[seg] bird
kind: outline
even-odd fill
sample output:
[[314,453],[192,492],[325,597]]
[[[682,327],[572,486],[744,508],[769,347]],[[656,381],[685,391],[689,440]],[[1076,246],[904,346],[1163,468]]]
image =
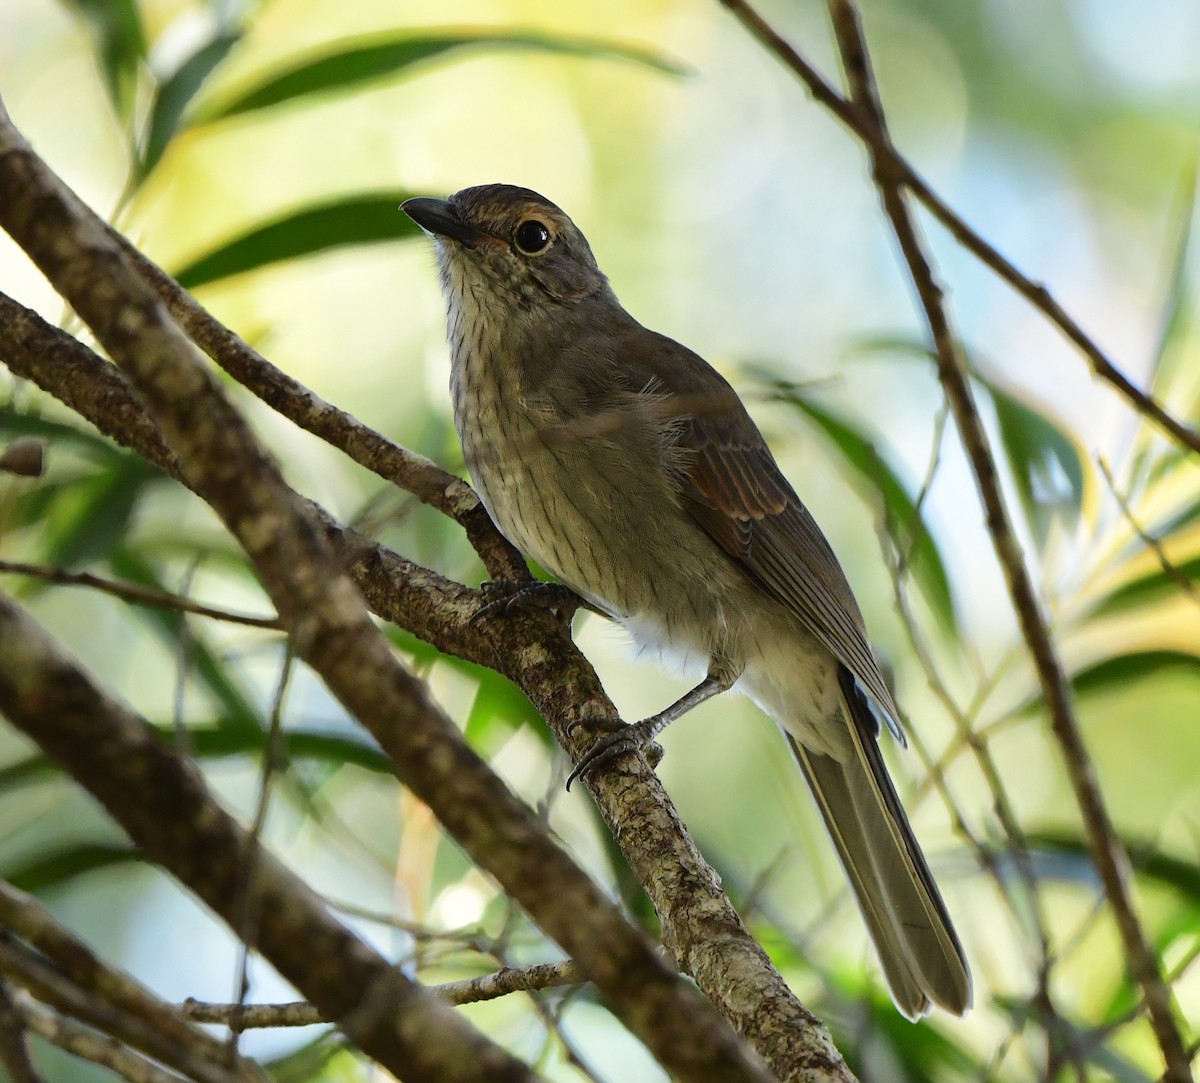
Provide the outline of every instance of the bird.
[[553,577],[583,603],[622,624],[636,643],[702,679],[678,700],[647,719],[599,737],[571,777],[604,768],[625,752],[646,750],[665,726],[708,698],[729,690],[747,695],[778,724],[815,799],[879,957],[894,1002],[903,1016],[916,1021],[935,1005],[960,1016],[972,1005],[972,982],[964,950],[887,770],[879,745],[881,722],[903,741],[898,709],[869,644],[865,622],[833,550],[786,477],[732,385],[696,353],[639,323],[620,303],[583,233],[557,205],[530,189],[502,183],[466,187],[447,198],[411,197],[401,208],[434,241],[447,315],[454,420],[472,481],[498,531]]

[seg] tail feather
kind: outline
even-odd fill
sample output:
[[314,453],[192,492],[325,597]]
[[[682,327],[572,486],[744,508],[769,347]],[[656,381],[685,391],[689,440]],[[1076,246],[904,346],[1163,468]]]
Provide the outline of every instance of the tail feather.
[[791,747],[814,795],[859,904],[897,1006],[910,1020],[926,1015],[932,1002],[960,1016],[972,1005],[971,979],[961,944],[887,772],[876,740],[878,725],[851,674],[841,670],[843,706],[856,754],[847,762],[811,752],[788,734]]

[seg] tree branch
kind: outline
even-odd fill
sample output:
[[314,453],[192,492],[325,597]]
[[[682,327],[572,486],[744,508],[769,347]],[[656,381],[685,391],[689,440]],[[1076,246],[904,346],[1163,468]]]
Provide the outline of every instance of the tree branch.
[[63,568],[0,560],[0,573],[19,574],[53,584],[86,587],[106,593],[138,605],[165,608],[256,628],[278,630],[282,627],[277,617],[257,617],[214,608],[170,592],[105,578],[88,573],[75,573]]
[[719,0],[767,50],[774,54],[803,81],[813,98],[857,134],[896,184],[907,187],[956,240],[1042,314],[1086,357],[1094,374],[1116,389],[1137,412],[1149,418],[1182,446],[1200,453],[1200,434],[1168,413],[1161,404],[1130,381],[1054,298],[1045,285],[1032,281],[961,219],[897,150],[877,125],[871,110],[843,98],[804,57],[770,26],[747,0]]
[[[561,962],[537,964],[519,968],[509,967],[473,979],[428,986],[427,990],[455,1005],[475,1003],[511,994],[578,984],[586,980],[578,966],[569,959]],[[180,1006],[179,1011],[193,1022],[211,1024],[229,1024],[235,1017],[244,1029],[306,1026],[328,1022],[314,1005],[305,1002],[243,1005],[206,1003],[190,999]]]
[[1192,1076],[1173,1010],[1170,993],[1138,919],[1131,894],[1129,857],[1111,822],[1092,763],[1075,718],[1070,689],[1002,497],[995,460],[972,393],[965,359],[961,354],[943,298],[903,193],[906,182],[893,153],[878,149],[891,146],[859,16],[852,0],[828,0],[832,22],[854,101],[873,123],[875,138],[869,142],[876,184],[915,286],[929,329],[941,380],[987,513],[987,524],[1044,695],[1053,734],[1061,747],[1067,771],[1088,832],[1089,842],[1133,972],[1145,998],[1151,1023],[1166,1063],[1168,1083],[1190,1083]]

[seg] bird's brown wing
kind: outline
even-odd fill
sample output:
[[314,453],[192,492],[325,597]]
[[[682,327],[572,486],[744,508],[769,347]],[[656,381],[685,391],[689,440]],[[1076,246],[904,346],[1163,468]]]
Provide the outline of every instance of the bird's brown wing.
[[863,619],[844,575],[825,537],[778,467],[762,435],[727,384],[713,390],[715,408],[692,411],[680,441],[690,454],[683,492],[686,508],[699,525],[770,594],[784,604],[838,659],[885,712],[898,721],[894,703],[868,645]]

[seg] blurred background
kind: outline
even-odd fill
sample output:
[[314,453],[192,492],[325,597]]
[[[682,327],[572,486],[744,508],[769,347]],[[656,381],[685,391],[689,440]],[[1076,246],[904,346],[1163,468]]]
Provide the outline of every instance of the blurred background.
[[[910,749],[887,754],[975,969],[977,1010],[913,1027],[895,1015],[816,812],[771,723],[744,702],[712,701],[667,733],[661,775],[708,860],[797,993],[829,1023],[860,1077],[870,1079],[1156,1079],[1161,1065],[1082,840],[1080,824],[956,436],[946,422],[924,331],[858,143],[713,0],[342,2],[338,0],[5,0],[0,7],[0,95],[33,145],[74,189],[280,368],[397,441],[461,472],[448,401],[444,318],[432,248],[395,208],[402,198],[497,181],[529,186],[559,204],[584,231],[618,295],[638,320],[698,350],[738,387],[845,566],[910,724]],[[863,12],[895,143],[968,223],[1057,298],[1129,377],[1194,425],[1200,384],[1191,235],[1200,90],[1200,7],[1187,1],[876,0]],[[1200,1018],[1200,608],[1200,470],[1130,409],[1044,319],[926,219],[926,234],[972,364],[1014,517],[1077,693],[1079,717],[1115,822],[1134,855],[1140,911],[1186,1018]],[[376,944],[431,982],[557,955],[392,780],[373,748],[318,683],[297,667],[282,703],[290,756],[269,805],[266,838]],[[232,609],[265,615],[270,608],[212,513],[43,395],[0,374],[0,437],[47,441],[45,477],[0,479],[0,557],[154,584]],[[237,947],[194,901],[136,858],[98,809],[8,730],[0,730],[0,875],[36,894],[92,943],[169,998],[232,999]],[[227,803],[251,818],[259,796],[262,742],[286,662],[278,635],[126,605],[104,594],[7,575],[3,585],[147,718],[192,750]],[[654,919],[581,790],[563,794],[564,759],[522,697],[499,678],[442,658],[397,632],[396,641],[508,782],[545,812],[574,854],[646,923]],[[298,490],[412,558],[474,585],[484,573],[459,530],[230,386]],[[587,991],[472,1006],[470,1017],[553,1079],[629,1080],[661,1079],[651,1060]],[[657,710],[684,687],[634,655],[617,630],[585,615],[575,635],[628,720]],[[319,1030],[249,1034],[243,1045],[294,1079],[367,1079],[371,1074]],[[840,81],[823,4],[772,2],[761,11],[834,82]],[[77,324],[19,250],[0,237],[0,289],[78,333]],[[267,966],[252,966],[252,1001],[291,995]],[[104,1078],[66,1058],[53,1060],[55,1080]]]

